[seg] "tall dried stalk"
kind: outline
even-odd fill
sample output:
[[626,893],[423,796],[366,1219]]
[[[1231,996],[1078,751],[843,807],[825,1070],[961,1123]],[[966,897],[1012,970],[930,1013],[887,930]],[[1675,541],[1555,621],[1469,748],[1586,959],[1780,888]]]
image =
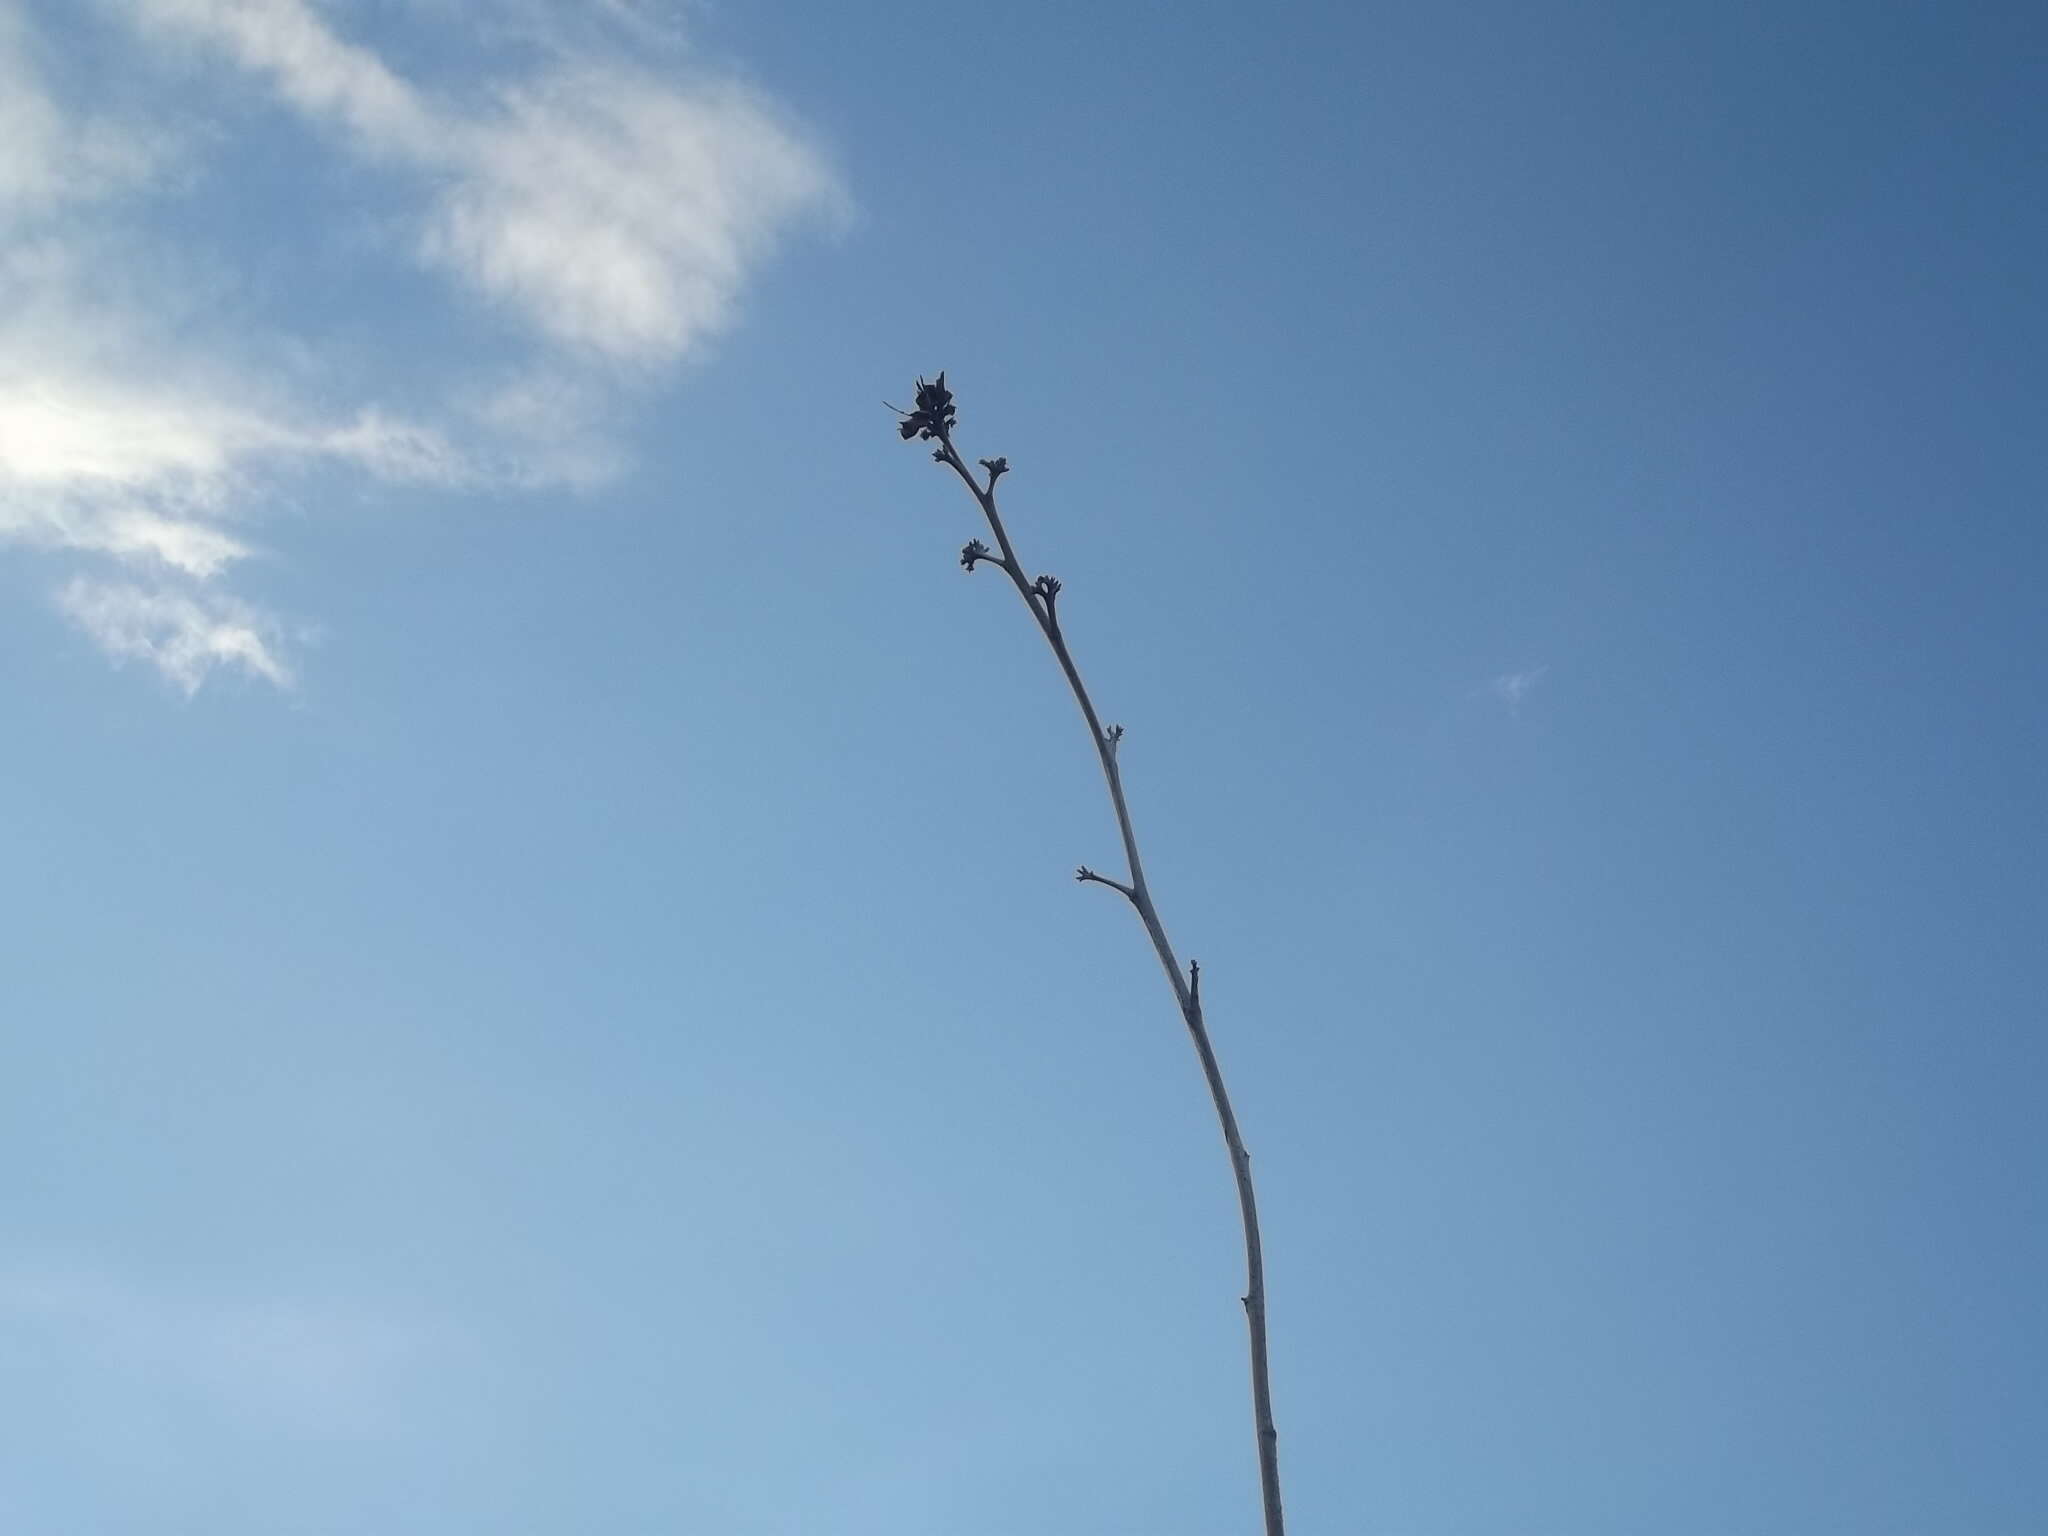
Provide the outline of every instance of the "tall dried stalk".
[[986,479],[976,478],[952,443],[956,411],[943,371],[933,383],[919,378],[913,411],[899,411],[901,437],[935,443],[932,459],[953,469],[977,502],[997,543],[994,550],[976,538],[963,547],[960,564],[970,572],[980,563],[994,564],[1006,573],[1053,652],[1081,710],[1102,769],[1127,859],[1128,881],[1114,880],[1082,865],[1076,878],[1121,892],[1135,910],[1167,975],[1204,1072],[1232,1164],[1242,1220],[1248,1274],[1243,1301],[1249,1332],[1252,1394],[1266,1536],[1285,1536],[1277,1460],[1277,1435],[1271,1411],[1263,1256],[1250,1161],[1204,1021],[1198,964],[1191,960],[1184,978],[1146,882],[1118,765],[1121,725],[1104,726],[1073,660],[1060,625],[1056,606],[1061,584],[1051,576],[1027,577],[1000,515],[994,488],[1009,466],[1004,458],[978,460]]

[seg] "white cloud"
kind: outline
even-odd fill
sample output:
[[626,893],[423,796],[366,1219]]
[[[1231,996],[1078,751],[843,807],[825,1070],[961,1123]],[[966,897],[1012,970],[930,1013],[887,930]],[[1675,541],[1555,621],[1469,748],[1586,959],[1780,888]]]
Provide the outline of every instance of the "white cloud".
[[621,63],[570,63],[539,81],[497,88],[482,105],[464,108],[423,95],[367,51],[338,38],[303,0],[137,0],[142,13],[157,25],[217,43],[308,118],[336,127],[365,158],[409,166],[437,188],[419,231],[418,256],[522,316],[556,341],[621,362],[670,362],[725,326],[747,271],[793,218],[836,204],[839,195],[826,165],[761,96],[732,81],[661,81]]
[[1544,679],[1550,669],[1546,664],[1527,669],[1508,672],[1492,678],[1487,685],[1487,690],[1508,707],[1511,713],[1517,713],[1525,697]]
[[269,75],[288,101],[308,114],[337,117],[371,147],[381,151],[423,153],[430,144],[436,126],[408,87],[371,52],[338,39],[303,0],[130,0],[131,9],[143,20],[225,43],[243,67]]
[[393,418],[378,407],[364,407],[344,424],[295,425],[282,408],[211,397],[202,384],[182,380],[137,386],[60,356],[40,355],[0,365],[0,528],[35,515],[38,494],[106,505],[147,497],[188,510],[218,506],[254,463],[321,456],[344,461],[388,480],[456,485],[471,479],[473,471],[437,429]]
[[482,480],[482,473],[437,428],[392,417],[376,406],[363,408],[349,424],[285,439],[287,447],[328,455],[353,463],[381,479],[394,482],[458,487]]
[[173,149],[174,137],[97,113],[66,113],[43,87],[31,60],[36,41],[20,11],[8,0],[0,0],[0,217],[44,212],[67,204],[86,201],[145,182],[158,173]]
[[147,661],[191,695],[217,666],[232,665],[284,689],[292,685],[292,674],[279,655],[277,621],[231,596],[213,592],[144,587],[130,583],[109,583],[76,576],[58,593],[59,605],[111,659]]
[[[413,198],[411,235],[399,252],[516,317],[545,350],[492,382],[419,379],[433,364],[408,353],[399,396],[435,400],[436,421],[385,404],[308,404],[304,391],[347,392],[363,370],[331,369],[318,348],[253,324],[227,248],[199,257],[141,217],[142,198],[184,188],[196,145],[189,100],[174,120],[110,116],[82,98],[62,101],[37,68],[54,57],[28,24],[35,7],[0,0],[0,541],[112,567],[62,581],[56,604],[113,659],[146,661],[187,694],[222,667],[290,687],[285,624],[223,587],[261,551],[252,527],[320,470],[446,490],[602,483],[625,463],[606,423],[638,368],[673,362],[729,323],[744,279],[784,226],[840,196],[821,160],[765,99],[730,81],[659,79],[594,40],[623,26],[638,57],[676,41],[672,29],[642,0],[620,0],[577,14],[579,44],[550,41],[548,72],[516,81],[466,80],[461,96],[425,90],[329,26],[329,12],[298,0],[117,0],[108,13],[135,24],[156,68],[226,59],[229,81],[254,77],[362,166],[392,177]],[[498,0],[540,39],[565,13]],[[443,8],[448,24],[492,28],[467,0]]]
[[81,275],[47,252],[27,275],[0,270],[0,302],[13,318],[0,319],[0,542],[100,556],[149,580],[72,578],[58,593],[58,607],[114,659],[147,661],[189,695],[218,667],[235,667],[280,687],[290,687],[293,672],[281,654],[282,624],[214,585],[254,548],[229,525],[268,498],[283,473],[315,463],[343,464],[381,480],[461,486],[476,473],[439,432],[370,407],[339,423],[320,424],[222,369],[182,365],[146,337],[111,339],[74,297]]
[[140,506],[98,505],[87,499],[66,498],[34,506],[0,504],[0,535],[55,548],[103,553],[131,563],[159,565],[203,580],[218,575],[230,564],[249,555],[249,547],[218,528],[194,519],[163,515]]

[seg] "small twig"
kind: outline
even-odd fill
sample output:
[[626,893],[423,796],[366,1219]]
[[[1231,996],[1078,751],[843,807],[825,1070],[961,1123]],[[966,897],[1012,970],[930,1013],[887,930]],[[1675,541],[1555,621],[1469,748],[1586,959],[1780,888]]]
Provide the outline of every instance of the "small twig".
[[1081,866],[1077,869],[1076,880],[1085,883],[1100,883],[1113,889],[1135,902],[1136,894],[1132,887],[1116,880],[1103,876],[1086,866]]

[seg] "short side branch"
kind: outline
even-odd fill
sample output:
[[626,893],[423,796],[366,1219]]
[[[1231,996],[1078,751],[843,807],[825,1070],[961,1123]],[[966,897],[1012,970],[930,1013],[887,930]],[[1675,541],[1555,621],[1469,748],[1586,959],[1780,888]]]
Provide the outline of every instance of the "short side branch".
[[1076,873],[1077,880],[1084,883],[1099,883],[1117,891],[1134,902],[1137,898],[1135,890],[1131,886],[1104,876],[1085,866],[1080,866]]

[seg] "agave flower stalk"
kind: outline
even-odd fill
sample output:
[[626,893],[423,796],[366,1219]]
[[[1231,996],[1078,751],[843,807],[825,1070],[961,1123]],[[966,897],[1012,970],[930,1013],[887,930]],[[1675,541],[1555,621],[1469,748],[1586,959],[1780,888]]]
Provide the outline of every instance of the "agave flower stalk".
[[1056,577],[1028,576],[999,512],[995,486],[1009,468],[1006,458],[980,459],[981,476],[968,467],[952,441],[957,411],[943,372],[934,381],[918,380],[913,410],[898,410],[900,437],[933,443],[932,459],[952,470],[976,499],[996,543],[993,549],[977,537],[963,547],[959,561],[967,572],[987,563],[1004,571],[1051,648],[1081,710],[1102,770],[1124,849],[1127,877],[1120,880],[1081,865],[1076,878],[1118,891],[1136,912],[1165,972],[1204,1073],[1231,1162],[1242,1219],[1247,1277],[1242,1301],[1249,1331],[1252,1399],[1266,1536],[1284,1536],[1275,1426],[1271,1408],[1263,1253],[1250,1161],[1204,1020],[1199,965],[1191,959],[1184,975],[1146,880],[1118,763],[1123,726],[1103,724],[1074,661],[1061,626],[1057,603],[1062,587]]

